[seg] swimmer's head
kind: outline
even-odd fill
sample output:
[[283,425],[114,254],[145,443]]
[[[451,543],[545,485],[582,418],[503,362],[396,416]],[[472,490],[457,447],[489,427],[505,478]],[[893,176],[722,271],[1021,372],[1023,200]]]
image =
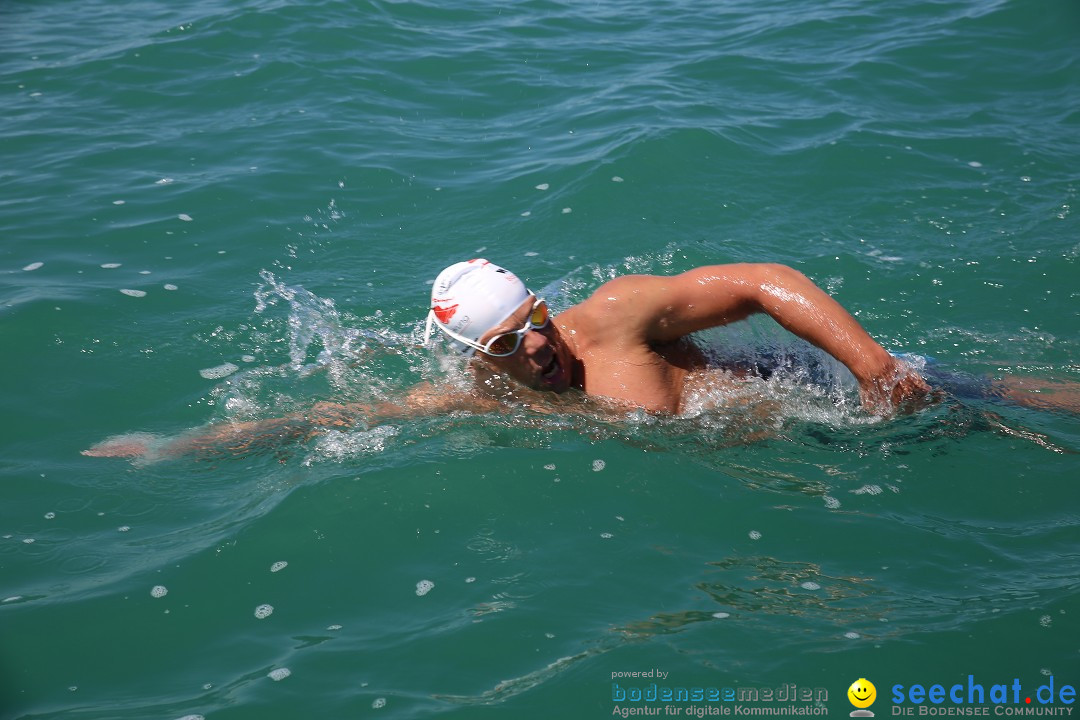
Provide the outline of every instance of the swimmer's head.
[[425,335],[425,344],[437,328],[446,336],[451,347],[464,356],[472,356],[476,349],[454,336],[476,343],[486,332],[511,316],[531,294],[519,278],[511,272],[484,259],[475,259],[450,265],[438,275],[433,285]]

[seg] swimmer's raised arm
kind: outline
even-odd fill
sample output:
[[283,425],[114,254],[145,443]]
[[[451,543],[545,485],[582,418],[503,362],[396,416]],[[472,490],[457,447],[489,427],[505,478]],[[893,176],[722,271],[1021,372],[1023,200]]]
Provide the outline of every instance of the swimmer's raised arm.
[[881,412],[903,403],[924,397],[930,390],[918,373],[892,356],[872,338],[842,306],[798,270],[779,264],[764,263],[705,266],[674,276],[624,276],[609,282],[593,296],[597,302],[609,302],[612,312],[632,307],[641,334],[652,342],[671,341],[691,333],[737,321],[757,313],[766,313],[787,330],[824,350],[846,366],[858,381],[863,405],[869,410]]
[[260,451],[281,449],[283,442],[303,442],[333,429],[350,429],[361,423],[372,425],[401,418],[463,410],[482,412],[491,410],[497,403],[482,395],[438,388],[424,382],[412,388],[401,401],[374,404],[319,402],[306,411],[263,420],[223,423],[168,439],[140,433],[110,438],[87,449],[82,454],[95,457],[132,457],[155,458],[193,455],[197,457],[218,456],[237,456]]

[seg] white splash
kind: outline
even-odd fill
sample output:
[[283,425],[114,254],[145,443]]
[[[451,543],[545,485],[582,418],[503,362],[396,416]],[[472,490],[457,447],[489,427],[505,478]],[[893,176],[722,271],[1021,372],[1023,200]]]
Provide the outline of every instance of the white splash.
[[224,378],[236,372],[240,368],[232,363],[227,362],[220,365],[199,370],[200,377],[211,380]]
[[416,584],[415,592],[417,596],[423,596],[429,593],[435,586],[434,582],[425,579],[420,581]]

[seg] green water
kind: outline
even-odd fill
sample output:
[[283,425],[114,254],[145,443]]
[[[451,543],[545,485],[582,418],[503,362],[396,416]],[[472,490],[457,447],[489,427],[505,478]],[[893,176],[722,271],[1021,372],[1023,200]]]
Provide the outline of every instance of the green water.
[[[106,437],[140,432],[168,438],[213,423],[274,417],[325,399],[391,401],[414,382],[444,377],[419,343],[430,283],[444,265],[479,254],[512,269],[562,309],[621,272],[674,273],[707,263],[774,260],[794,265],[838,297],[882,344],[967,374],[1078,381],[1077,187],[1080,162],[1080,9],[1075,2],[547,2],[61,2],[17,0],[0,4],[0,409],[0,718],[612,717],[613,683],[648,684],[612,674],[660,669],[669,687],[826,688],[829,717],[851,712],[845,691],[859,677],[877,684],[876,716],[892,715],[892,685],[967,683],[1080,684],[1077,416],[957,397],[917,414],[879,423],[859,412],[849,378],[818,382],[795,376],[759,384],[753,410],[711,410],[676,419],[517,410],[401,420],[213,462],[179,458],[141,464],[79,455]],[[756,320],[701,339],[716,349],[780,347],[806,355],[769,322]]]

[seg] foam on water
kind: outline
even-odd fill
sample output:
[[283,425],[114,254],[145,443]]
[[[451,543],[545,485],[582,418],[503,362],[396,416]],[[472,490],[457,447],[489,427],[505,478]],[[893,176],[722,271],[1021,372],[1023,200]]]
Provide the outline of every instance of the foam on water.
[[283,668],[276,668],[268,673],[269,678],[276,682],[283,680],[292,674],[290,669],[282,667]]

